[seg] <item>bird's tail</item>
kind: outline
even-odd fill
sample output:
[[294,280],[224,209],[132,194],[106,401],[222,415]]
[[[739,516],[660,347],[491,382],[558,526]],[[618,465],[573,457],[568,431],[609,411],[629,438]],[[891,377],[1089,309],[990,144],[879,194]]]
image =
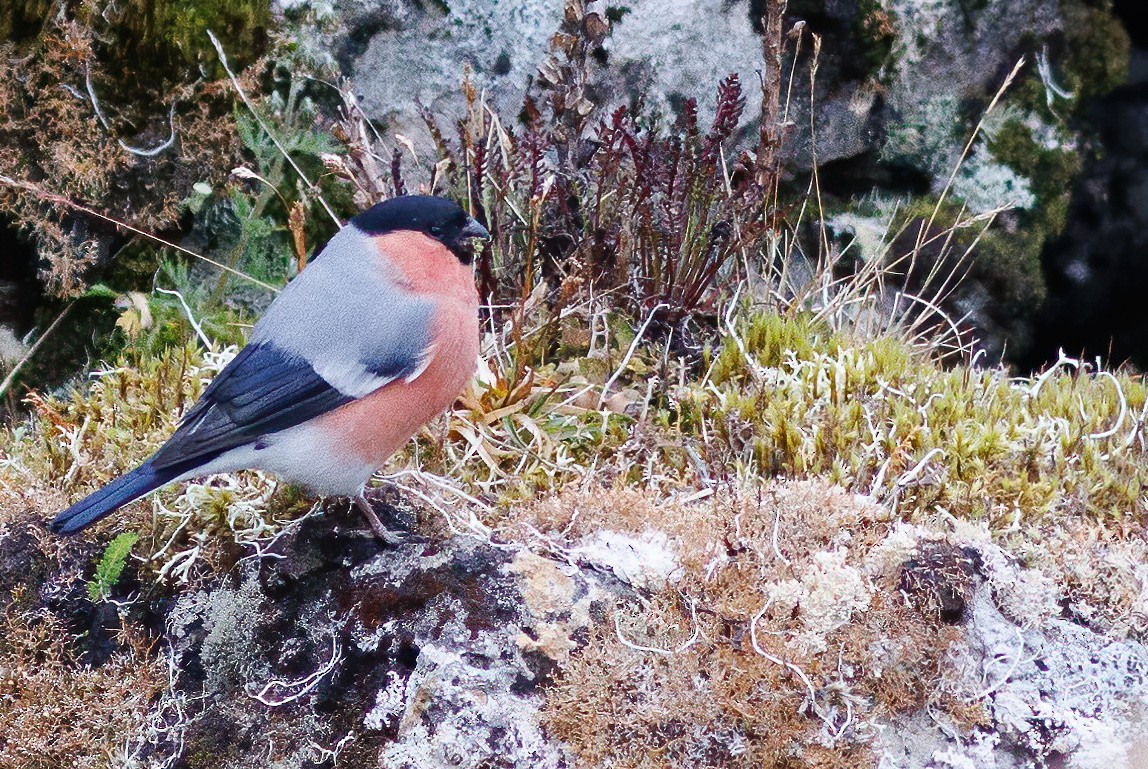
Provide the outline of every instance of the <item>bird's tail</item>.
[[59,534],[71,534],[81,530],[137,499],[175,479],[179,474],[179,468],[165,468],[157,470],[150,459],[137,468],[113,481],[70,507],[55,518],[50,525],[52,531]]

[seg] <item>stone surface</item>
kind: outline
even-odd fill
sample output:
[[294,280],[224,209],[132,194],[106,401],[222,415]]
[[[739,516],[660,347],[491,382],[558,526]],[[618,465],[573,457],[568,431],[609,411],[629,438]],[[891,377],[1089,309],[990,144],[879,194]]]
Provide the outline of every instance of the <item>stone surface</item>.
[[380,2],[342,2],[337,5],[340,32],[331,43],[336,58],[350,77],[366,111],[374,118],[386,121],[394,129],[426,142],[427,137],[419,116],[418,104],[426,105],[444,126],[462,114],[464,107],[460,86],[465,68],[469,69],[474,86],[486,92],[489,102],[501,115],[516,115],[526,88],[547,53],[550,39],[562,22],[562,3],[525,0],[492,3],[481,0],[451,0],[441,3],[425,3],[412,0],[384,0]]
[[498,547],[469,536],[433,543],[412,537],[398,546],[381,548],[356,522],[325,514],[305,521],[251,560],[241,563],[226,583],[179,597],[170,611],[165,632],[175,679],[156,712],[183,710],[182,719],[167,726],[144,755],[193,757],[212,753],[215,767],[245,767],[262,750],[281,767],[309,767],[324,750],[338,753],[340,765],[394,767],[567,767],[564,748],[545,739],[539,726],[540,686],[574,647],[573,637],[588,626],[594,586],[575,569],[518,548]]
[[1039,628],[1021,626],[1005,617],[994,603],[986,585],[975,592],[964,638],[952,658],[954,668],[965,671],[958,695],[973,703],[982,702],[993,723],[991,729],[966,732],[924,712],[891,722],[881,733],[882,768],[891,769],[1021,769],[1025,767],[1071,767],[1075,769],[1139,769],[1145,765],[1144,733],[1148,700],[1148,651],[1138,643],[1112,640],[1066,621],[1055,618]]
[[[35,529],[12,525],[0,530],[0,600],[22,595],[15,609],[55,613],[75,634],[83,665],[103,666],[124,643],[121,626],[156,634],[152,649],[169,668],[169,687],[155,700],[140,733],[122,736],[124,758],[116,766],[313,769],[322,766],[554,768],[579,766],[569,747],[546,733],[541,715],[550,685],[609,618],[612,606],[639,607],[651,597],[673,591],[678,567],[671,545],[652,520],[648,535],[636,538],[605,531],[584,537],[557,560],[520,544],[501,544],[470,535],[430,541],[412,533],[399,546],[380,546],[349,511],[309,516],[260,549],[240,552],[235,567],[194,590],[139,600],[147,590],[133,566],[119,582],[113,603],[91,603],[83,576],[100,552],[95,543],[76,539],[57,552],[58,562],[41,554]],[[952,704],[866,721],[865,748],[883,769],[1143,769],[1148,707],[1148,650],[1132,636],[1117,637],[1065,618],[1072,603],[1049,574],[1022,566],[979,525],[955,520],[944,534],[919,525],[896,524],[856,567],[845,566],[831,542],[814,557],[814,568],[772,598],[799,613],[813,638],[840,627],[868,607],[872,575],[905,568],[928,552],[962,554],[973,581],[949,623],[960,629],[934,696],[953,698],[979,714],[976,726],[951,722]],[[884,664],[880,649],[872,649],[874,670]]]

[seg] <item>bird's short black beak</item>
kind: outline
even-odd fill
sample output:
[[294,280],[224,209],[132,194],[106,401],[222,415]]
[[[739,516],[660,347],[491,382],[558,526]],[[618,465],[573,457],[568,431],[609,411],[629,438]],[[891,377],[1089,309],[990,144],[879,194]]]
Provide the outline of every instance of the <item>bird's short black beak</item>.
[[487,229],[472,217],[467,216],[464,226],[458,233],[457,237],[452,242],[450,248],[463,264],[471,265],[473,258],[473,240],[478,239],[489,241],[491,237]]
[[459,240],[462,241],[467,239],[476,238],[484,240],[490,240],[491,236],[487,229],[472,217],[468,216],[465,224],[459,234]]

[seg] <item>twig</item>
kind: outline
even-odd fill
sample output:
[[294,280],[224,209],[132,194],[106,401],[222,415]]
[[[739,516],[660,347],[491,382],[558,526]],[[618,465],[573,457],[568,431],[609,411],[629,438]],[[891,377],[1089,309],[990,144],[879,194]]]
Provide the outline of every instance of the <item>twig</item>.
[[645,652],[655,653],[667,656],[673,656],[674,652],[664,649],[655,647],[643,646],[632,642],[625,638],[622,631],[618,617],[618,611],[614,612],[614,623],[617,637],[620,643],[631,650]]
[[810,680],[801,668],[795,664],[784,660],[765,651],[760,645],[757,638],[757,624],[773,602],[771,597],[753,618],[751,622],[751,645],[758,654],[777,665],[785,667],[793,671],[805,686],[809,695],[811,708],[816,712],[820,711],[816,702],[816,692]]
[[0,399],[5,396],[15,381],[19,373],[48,337],[59,325],[76,303],[72,302],[67,305],[11,370],[0,385]]
[[313,193],[324,209],[337,227],[342,227],[342,222],[319,192],[316,184],[312,182],[290,155],[262,118],[240,84],[237,77],[230,68],[224,49],[218,39],[211,30],[207,30],[207,34],[217,52],[221,63],[228,75],[239,96],[254,118],[276,147],[284,158]]
[[96,116],[98,120],[105,130],[111,131],[111,126],[103,113],[93,87],[91,80],[90,71],[90,67],[85,67],[85,84],[89,98]]
[[[249,685],[244,689],[248,695],[262,703],[271,707],[279,707],[299,699],[315,688],[321,679],[335,668],[342,657],[342,651],[339,645],[337,632],[332,631],[331,638],[331,655],[330,660],[308,676],[294,681],[271,680],[257,693],[252,693]],[[273,689],[290,690],[299,687],[296,691],[282,698],[268,697]]]
[[1144,407],[1137,418],[1133,422],[1132,427],[1124,444],[1125,449],[1129,447],[1139,438],[1141,443],[1141,447],[1144,448],[1144,442],[1143,435],[1144,427],[1148,418],[1148,400],[1147,398]]
[[1097,362],[1098,376],[1107,377],[1112,383],[1116,390],[1120,404],[1120,412],[1114,424],[1107,430],[1100,432],[1090,434],[1089,438],[1093,440],[1097,440],[1110,437],[1116,434],[1123,424],[1128,412],[1128,408],[1127,401],[1120,384],[1117,378],[1108,371],[1100,370],[1100,361],[1098,357]]
[[167,295],[173,295],[178,299],[190,323],[203,345],[209,349],[213,347],[213,343],[207,336],[200,325],[196,320],[191,309],[181,293],[179,291],[160,288],[158,285],[153,288],[158,292]]
[[69,487],[77,471],[85,464],[79,448],[91,422],[91,416],[87,415],[78,430],[69,432],[59,428],[65,441],[65,447],[72,456],[73,461],[62,480],[62,486]]
[[895,488],[900,489],[917,481],[924,469],[933,458],[934,456],[945,453],[941,448],[933,448],[912,468],[899,476],[895,482]]
[[761,77],[763,91],[759,141],[755,161],[757,182],[764,187],[769,187],[773,176],[777,153],[781,142],[780,109],[780,94],[784,51],[783,24],[788,0],[769,0],[762,22],[763,28],[762,47],[764,70]]
[[304,522],[323,513],[323,507],[321,502],[315,502],[307,513],[300,517],[290,521],[281,529],[269,538],[265,539],[255,539],[249,542],[252,547],[252,551],[238,559],[242,561],[250,559],[259,562],[265,558],[284,559],[288,556],[270,551],[281,539],[300,528]]
[[184,247],[171,242],[86,206],[61,195],[44,190],[29,182],[19,180],[0,174],[0,184],[31,193],[42,200],[62,205],[70,209],[90,215],[164,246],[198,259],[277,294],[280,289],[256,278]]
[[147,157],[153,157],[173,146],[176,136],[176,132],[174,122],[174,115],[175,107],[173,103],[170,109],[169,114],[169,124],[170,134],[168,139],[153,148],[147,149],[134,147],[117,138],[117,142],[121,148],[130,153],[138,156]]
[[[1026,644],[1023,634],[1019,628],[1014,628],[1019,645],[1009,661],[1009,665],[1005,672],[995,683],[982,690],[967,702],[971,703],[980,701],[988,697],[1005,685],[1022,662],[1022,657]],[[999,662],[999,654],[993,659]],[[987,679],[987,669],[984,674]]]
[[[120,147],[129,153],[144,157],[153,157],[173,146],[176,136],[174,117],[175,106],[173,102],[169,112],[169,121],[170,135],[168,139],[151,149],[145,149],[133,147],[127,144],[117,136],[116,140]],[[101,108],[91,81],[90,69],[86,68],[85,75],[85,84],[89,99],[98,120],[104,128],[110,133],[112,129]]]
[[1062,348],[1058,352],[1058,360],[1050,366],[1036,378],[1032,385],[1028,389],[1028,395],[1030,399],[1035,399],[1043,385],[1058,372],[1061,367],[1065,365],[1070,365],[1075,369],[1079,369],[1081,364],[1080,360],[1066,356]]
[[1047,106],[1051,109],[1054,103],[1054,96],[1067,100],[1072,99],[1074,95],[1072,91],[1058,86],[1053,79],[1052,68],[1049,60],[1048,45],[1044,44],[1037,58],[1038,73],[1045,89],[1046,101]]
[[648,327],[660,309],[670,307],[665,303],[659,303],[652,309],[635,336],[618,367],[608,381],[603,385],[597,408],[601,410],[611,386],[621,376],[641,341]]

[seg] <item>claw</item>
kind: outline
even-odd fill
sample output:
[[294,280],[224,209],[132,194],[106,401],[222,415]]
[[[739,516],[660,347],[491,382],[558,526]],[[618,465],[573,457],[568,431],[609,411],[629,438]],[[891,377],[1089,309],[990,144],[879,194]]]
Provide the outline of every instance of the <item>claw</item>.
[[365,495],[360,494],[355,499],[355,504],[367,520],[376,536],[387,544],[396,545],[402,543],[405,537],[403,532],[390,530],[384,525],[375,512],[372,505]]

